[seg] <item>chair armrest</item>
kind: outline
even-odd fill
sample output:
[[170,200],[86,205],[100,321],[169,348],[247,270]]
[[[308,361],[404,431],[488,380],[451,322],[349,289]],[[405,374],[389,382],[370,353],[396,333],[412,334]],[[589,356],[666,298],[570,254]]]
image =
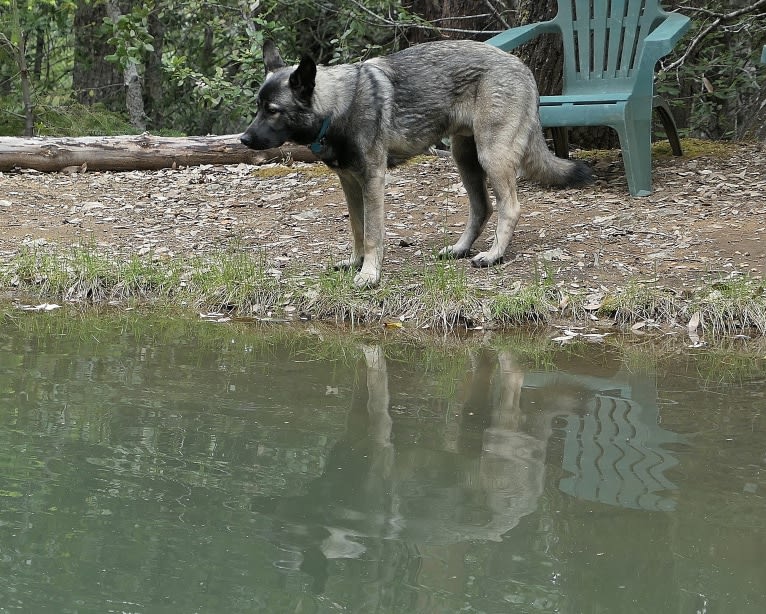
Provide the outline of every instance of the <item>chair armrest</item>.
[[559,31],[559,26],[553,20],[511,28],[487,40],[486,43],[497,47],[505,51],[509,51],[534,38],[541,34],[555,32]]
[[691,20],[688,16],[677,13],[668,13],[663,22],[653,31],[648,35],[644,41],[645,50],[649,52],[654,59],[653,64],[660,58],[666,55],[672,51],[676,44],[689,28],[691,24]]

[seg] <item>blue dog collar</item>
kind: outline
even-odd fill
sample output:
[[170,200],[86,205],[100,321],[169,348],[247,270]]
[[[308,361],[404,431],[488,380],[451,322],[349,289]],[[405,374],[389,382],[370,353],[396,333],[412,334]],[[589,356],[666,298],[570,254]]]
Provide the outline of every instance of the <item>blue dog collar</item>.
[[310,144],[309,147],[312,152],[317,155],[321,152],[324,147],[324,139],[330,125],[330,117],[328,116],[324,120],[319,133],[316,138],[315,141]]

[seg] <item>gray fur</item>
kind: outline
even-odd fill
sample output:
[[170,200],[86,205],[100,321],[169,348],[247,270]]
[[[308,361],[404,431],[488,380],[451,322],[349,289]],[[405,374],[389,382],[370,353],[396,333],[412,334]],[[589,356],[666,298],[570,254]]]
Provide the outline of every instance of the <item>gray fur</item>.
[[[466,257],[493,212],[487,188],[487,179],[494,190],[498,214],[497,227],[491,248],[472,257],[472,265],[484,267],[501,262],[521,213],[516,190],[516,175],[523,175],[544,185],[565,187],[590,181],[590,169],[581,163],[556,158],[547,148],[539,121],[537,88],[531,72],[518,58],[484,43],[469,41],[441,41],[416,46],[397,53],[357,64],[318,67],[307,57],[296,67],[285,67],[273,43],[263,46],[268,74],[258,93],[258,114],[240,139],[250,148],[263,149],[279,146],[288,140],[302,145],[314,143],[322,160],[337,171],[346,197],[354,242],[351,257],[338,263],[338,267],[359,269],[353,281],[359,288],[379,283],[384,243],[384,180],[387,163],[407,159],[447,136],[451,137],[452,152],[469,197],[469,222],[458,241],[440,252],[441,257]],[[326,118],[330,125],[320,142],[316,144]]]

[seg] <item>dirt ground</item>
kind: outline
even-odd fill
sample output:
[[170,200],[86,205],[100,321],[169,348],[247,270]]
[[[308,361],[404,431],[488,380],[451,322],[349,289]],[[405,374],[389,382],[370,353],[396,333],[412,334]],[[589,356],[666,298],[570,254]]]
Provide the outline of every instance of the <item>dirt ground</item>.
[[[118,254],[147,254],[157,258],[209,253],[233,245],[265,254],[268,267],[296,269],[310,276],[350,251],[348,222],[343,195],[336,177],[319,165],[296,164],[290,167],[215,166],[150,172],[41,173],[27,170],[0,174],[0,261],[7,261],[24,247],[62,248],[77,242]],[[724,155],[655,159],[654,194],[646,198],[630,198],[619,156],[591,160],[598,181],[584,189],[546,190],[522,181],[520,187],[522,215],[504,264],[488,270],[472,269],[468,261],[461,261],[471,283],[489,289],[510,287],[518,280],[526,282],[545,271],[559,284],[574,288],[612,290],[631,280],[648,281],[677,290],[693,289],[708,281],[745,273],[756,278],[766,275],[766,152],[757,145],[738,145]],[[391,170],[386,185],[387,235],[384,280],[406,267],[424,270],[434,265],[433,253],[459,235],[466,220],[467,200],[452,159],[431,156]],[[482,250],[492,234],[494,220],[475,247]]]

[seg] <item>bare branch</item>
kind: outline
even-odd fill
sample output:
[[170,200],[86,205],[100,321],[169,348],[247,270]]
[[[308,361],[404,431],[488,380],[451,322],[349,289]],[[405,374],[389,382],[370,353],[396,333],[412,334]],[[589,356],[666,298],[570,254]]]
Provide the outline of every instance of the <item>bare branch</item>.
[[743,15],[754,12],[762,7],[766,6],[766,0],[756,0],[753,4],[736,10],[729,13],[716,13],[707,9],[699,9],[694,7],[682,6],[682,8],[686,10],[699,12],[715,18],[697,33],[682,55],[663,69],[666,71],[674,70],[681,67],[704,39],[713,31],[724,22],[733,20]]
[[390,18],[386,18],[378,14],[371,11],[357,0],[350,0],[355,6],[368,16],[370,25],[384,26],[392,28],[399,28],[416,29],[465,34],[499,34],[504,30],[478,30],[459,28],[440,27],[415,23],[403,23]]
[[484,3],[490,10],[495,18],[507,29],[511,27],[509,23],[505,20],[500,12],[494,4],[489,0],[485,0]]
[[744,14],[749,13],[754,11],[762,6],[766,6],[766,0],[756,0],[753,4],[733,11],[729,13],[724,13],[716,12],[706,8],[694,7],[682,4],[680,8],[686,11],[702,13],[714,17],[719,18],[723,21],[728,21],[736,18]]

